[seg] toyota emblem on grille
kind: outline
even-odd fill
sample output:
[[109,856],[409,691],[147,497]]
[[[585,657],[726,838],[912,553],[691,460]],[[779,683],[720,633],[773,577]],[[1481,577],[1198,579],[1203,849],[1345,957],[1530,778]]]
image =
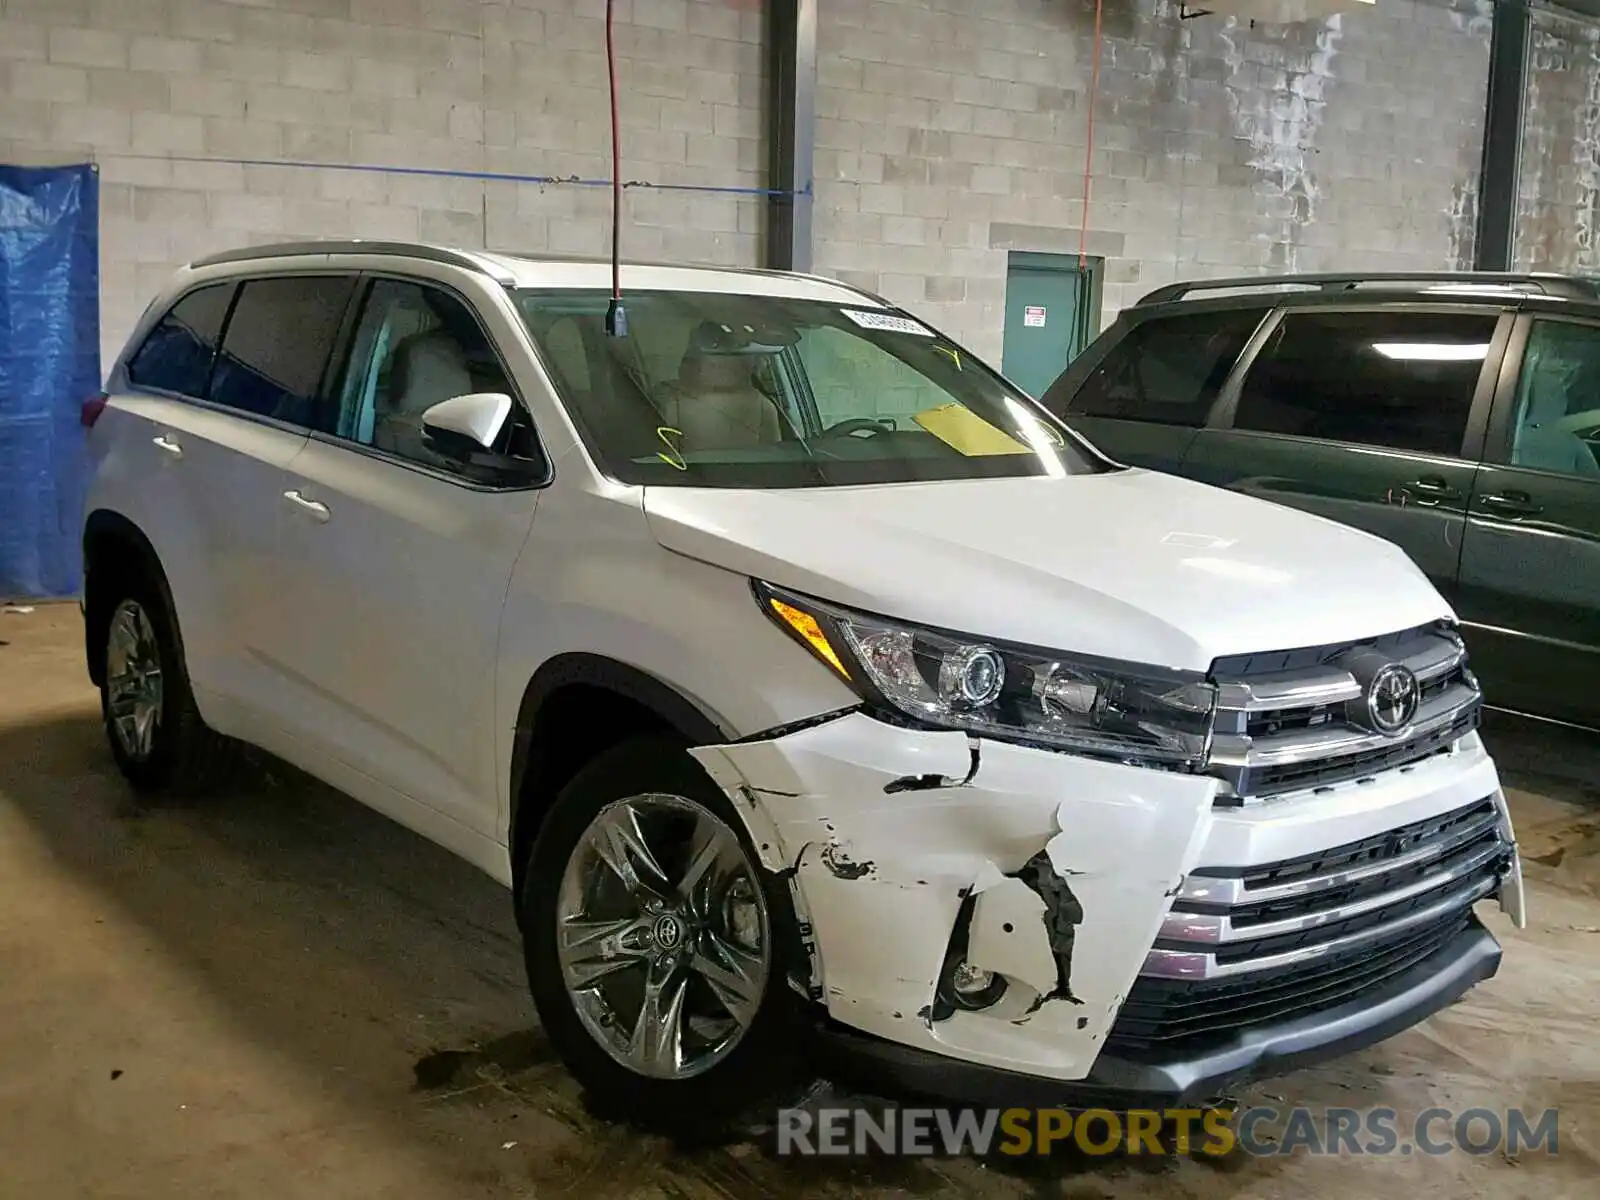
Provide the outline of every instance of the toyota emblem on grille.
[[1366,689],[1366,707],[1373,729],[1388,735],[1397,734],[1409,726],[1415,717],[1420,699],[1420,689],[1416,677],[1411,670],[1401,664],[1389,664],[1375,673]]

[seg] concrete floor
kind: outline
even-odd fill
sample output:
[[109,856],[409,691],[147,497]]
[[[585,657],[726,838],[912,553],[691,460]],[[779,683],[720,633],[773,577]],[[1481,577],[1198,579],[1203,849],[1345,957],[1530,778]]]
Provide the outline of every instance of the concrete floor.
[[1493,921],[1507,948],[1502,973],[1455,1008],[1361,1056],[1249,1089],[1243,1100],[1392,1108],[1560,1106],[1561,1155],[1489,1156],[1179,1160],[1056,1158],[1024,1169],[966,1160],[861,1164],[778,1163],[751,1141],[689,1153],[591,1117],[534,1025],[506,896],[484,877],[354,803],[278,768],[253,775],[235,793],[203,805],[142,810],[131,803],[109,757],[81,659],[81,626],[74,606],[40,606],[30,613],[0,613],[0,1196],[460,1199],[481,1196],[761,1200],[794,1194],[1059,1198],[1351,1196],[1385,1197],[1592,1196],[1600,1154],[1600,767],[1592,748],[1494,731],[1505,760],[1539,787],[1513,793],[1531,881],[1532,923],[1523,935]]

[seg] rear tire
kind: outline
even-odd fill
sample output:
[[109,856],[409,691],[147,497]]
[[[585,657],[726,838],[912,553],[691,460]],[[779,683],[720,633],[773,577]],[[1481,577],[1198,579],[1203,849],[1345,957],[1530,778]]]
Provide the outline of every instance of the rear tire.
[[[630,740],[599,755],[561,790],[529,855],[519,907],[530,986],[542,1023],[558,1054],[602,1114],[680,1136],[707,1136],[797,1083],[800,1001],[788,980],[795,959],[794,918],[786,884],[763,870],[738,814],[681,745],[655,737]],[[646,1011],[661,1018],[645,1026]]]
[[139,794],[199,795],[214,789],[228,778],[237,762],[237,744],[208,728],[198,712],[182,658],[174,620],[159,588],[145,576],[119,579],[113,588],[102,645],[101,708],[111,751],[121,773]]

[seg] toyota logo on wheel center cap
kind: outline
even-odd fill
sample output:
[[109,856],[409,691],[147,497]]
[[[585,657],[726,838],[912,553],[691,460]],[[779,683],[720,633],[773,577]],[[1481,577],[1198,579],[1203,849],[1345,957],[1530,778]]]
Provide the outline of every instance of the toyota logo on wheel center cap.
[[1390,664],[1379,670],[1373,677],[1366,691],[1366,708],[1374,729],[1388,735],[1397,734],[1409,726],[1415,717],[1420,699],[1420,689],[1416,677],[1411,670],[1401,664]]
[[652,935],[657,945],[665,950],[675,949],[683,942],[684,928],[682,921],[676,916],[668,914],[660,917],[653,926]]

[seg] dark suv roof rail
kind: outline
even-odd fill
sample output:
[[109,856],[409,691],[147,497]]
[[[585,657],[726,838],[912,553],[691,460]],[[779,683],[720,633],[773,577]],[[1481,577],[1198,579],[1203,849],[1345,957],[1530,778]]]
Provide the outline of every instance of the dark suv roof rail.
[[484,258],[471,253],[426,244],[354,239],[320,239],[259,245],[216,253],[190,263],[193,268],[257,261],[274,258],[326,254],[354,254],[401,257],[428,261],[461,268],[490,276],[503,284],[513,282],[514,278]]
[[1415,285],[1455,284],[1469,287],[1475,285],[1519,289],[1548,296],[1589,300],[1600,298],[1600,291],[1594,281],[1573,276],[1538,273],[1440,272],[1336,273],[1220,278],[1177,283],[1157,288],[1140,299],[1135,306],[1149,306],[1178,300],[1203,291],[1242,290],[1265,291],[1282,287],[1302,287],[1325,291],[1352,290],[1371,285],[1400,289]]

